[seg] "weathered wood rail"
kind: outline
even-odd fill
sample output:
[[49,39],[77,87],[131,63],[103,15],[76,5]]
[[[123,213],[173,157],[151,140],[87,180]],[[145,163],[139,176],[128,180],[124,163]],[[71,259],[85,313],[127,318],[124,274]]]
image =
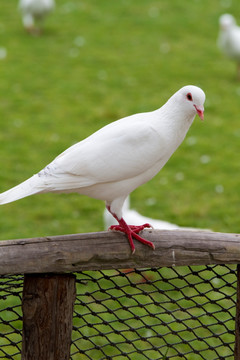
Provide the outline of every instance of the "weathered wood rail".
[[[240,264],[240,234],[219,233],[207,231],[165,230],[145,230],[141,235],[155,244],[155,251],[135,241],[136,251],[132,256],[127,239],[123,234],[115,232],[105,232],[56,236],[0,241],[0,275],[15,274],[25,274],[22,303],[23,315],[23,331],[22,360],[69,360],[70,351],[73,309],[75,297],[75,276],[70,273],[85,270],[137,268],[171,266],[225,264]],[[235,347],[234,360],[240,360],[240,265],[238,265],[238,282],[235,341]]]
[[104,232],[67,235],[26,239],[0,241],[0,275],[8,274],[31,273],[57,273],[74,272],[82,270],[89,270],[119,268],[129,268],[189,265],[199,265],[240,263],[240,234],[219,233],[207,231],[157,230],[144,230],[142,233],[143,237],[153,242],[156,247],[155,252],[150,248],[135,241],[136,251],[132,256],[127,239],[123,234],[115,232]]

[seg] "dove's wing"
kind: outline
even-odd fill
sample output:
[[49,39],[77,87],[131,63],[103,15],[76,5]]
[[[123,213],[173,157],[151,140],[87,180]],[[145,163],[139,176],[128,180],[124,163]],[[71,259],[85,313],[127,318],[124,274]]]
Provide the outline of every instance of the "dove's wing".
[[[56,186],[60,186],[61,190],[65,186],[69,189],[90,186],[99,183],[113,182],[132,178],[146,171],[160,161],[165,157],[167,148],[165,138],[157,132],[153,126],[148,126],[151,116],[156,117],[152,112],[147,114],[139,114],[125,118],[106,126],[86,139],[74,145],[61,154],[39,174],[46,174],[46,181],[49,176],[51,183],[56,180]],[[55,179],[61,179],[61,184]]]

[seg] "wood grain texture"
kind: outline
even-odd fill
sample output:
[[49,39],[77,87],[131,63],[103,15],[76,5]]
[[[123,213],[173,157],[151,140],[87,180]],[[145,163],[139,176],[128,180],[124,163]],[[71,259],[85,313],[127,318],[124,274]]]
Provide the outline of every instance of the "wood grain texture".
[[202,231],[162,230],[144,230],[141,235],[154,243],[156,247],[155,251],[139,242],[135,241],[136,251],[134,255],[131,254],[130,248],[125,235],[115,232],[103,232],[25,239],[0,241],[0,275],[7,274],[30,273],[59,273],[89,270],[119,268],[133,268],[190,265],[200,265],[228,263],[240,263],[240,234],[219,233]]
[[72,327],[73,308],[76,294],[75,289],[75,277],[70,274],[56,275],[46,274],[35,274],[33,275],[25,275],[24,281],[22,307],[23,313],[23,329],[22,352],[22,360],[68,360],[70,357],[70,351]]

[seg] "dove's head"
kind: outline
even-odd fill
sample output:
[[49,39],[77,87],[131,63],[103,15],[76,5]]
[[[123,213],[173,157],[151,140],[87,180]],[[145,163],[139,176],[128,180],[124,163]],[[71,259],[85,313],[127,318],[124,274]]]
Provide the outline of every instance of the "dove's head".
[[219,19],[219,23],[221,30],[225,31],[231,28],[236,25],[236,21],[234,17],[232,15],[228,14],[225,14],[221,15]]
[[205,94],[201,88],[191,85],[189,85],[182,88],[176,93],[173,96],[175,102],[177,102],[181,112],[184,112],[187,117],[194,117],[197,113],[201,120],[205,119],[204,118],[204,110]]

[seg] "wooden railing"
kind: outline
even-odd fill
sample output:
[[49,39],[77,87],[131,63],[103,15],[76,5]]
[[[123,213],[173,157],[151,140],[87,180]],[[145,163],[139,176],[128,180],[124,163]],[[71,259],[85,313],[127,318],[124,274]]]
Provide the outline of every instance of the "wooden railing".
[[144,230],[141,235],[154,243],[156,248],[155,251],[135,241],[136,249],[135,255],[131,255],[130,247],[124,235],[116,232],[103,232],[67,235],[3,241],[0,242],[0,275],[7,274],[48,273],[46,272],[57,273],[73,272],[83,270],[89,270],[119,268],[126,268],[193,265],[199,265],[240,263],[240,234],[220,233],[204,231],[158,230]]
[[[0,241],[0,275],[9,274],[25,274],[22,305],[23,313],[23,333],[22,360],[64,360],[69,359],[72,325],[72,318],[75,295],[75,277],[71,273],[83,270],[138,268],[170,266],[224,264],[240,264],[240,235],[202,231],[196,231],[174,230],[170,231],[156,230],[145,230],[141,235],[155,244],[155,251],[141,244],[136,242],[136,253],[132,255],[127,241],[124,235],[114,232],[105,232],[12,240]],[[238,291],[236,325],[235,360],[240,359],[240,281],[238,272]]]

